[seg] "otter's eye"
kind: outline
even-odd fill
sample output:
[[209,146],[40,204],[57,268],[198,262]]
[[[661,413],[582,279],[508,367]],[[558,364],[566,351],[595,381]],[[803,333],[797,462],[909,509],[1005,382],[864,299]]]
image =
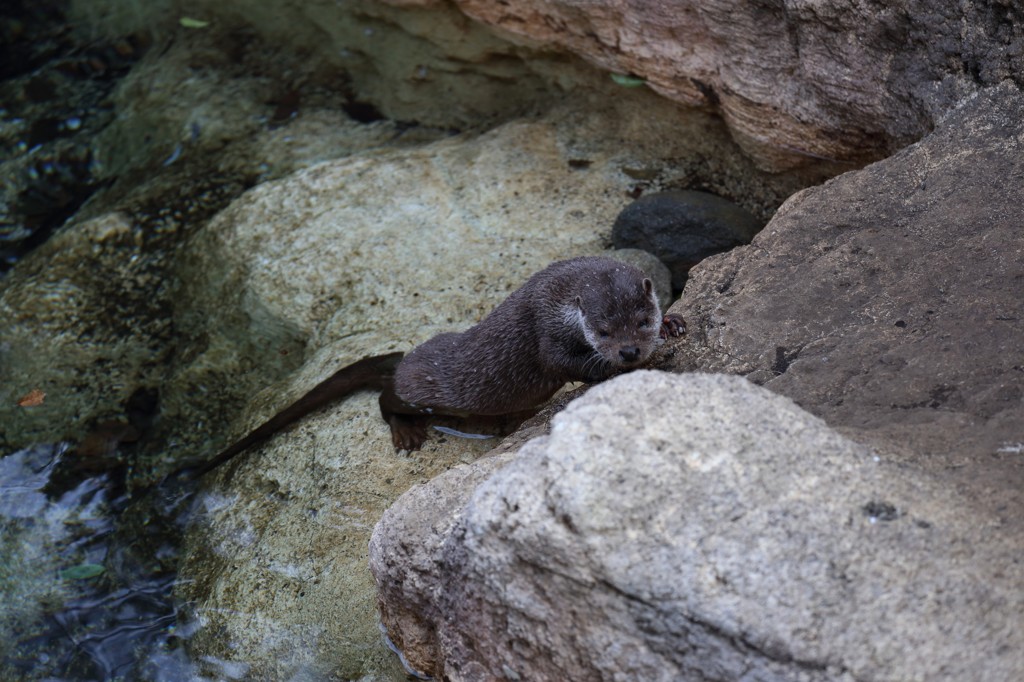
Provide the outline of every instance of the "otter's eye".
[[649,319],[644,318],[639,324],[639,328],[644,328],[648,327],[650,323]]
[[599,329],[598,332],[598,336],[601,338],[607,338],[609,335],[608,331],[603,329]]

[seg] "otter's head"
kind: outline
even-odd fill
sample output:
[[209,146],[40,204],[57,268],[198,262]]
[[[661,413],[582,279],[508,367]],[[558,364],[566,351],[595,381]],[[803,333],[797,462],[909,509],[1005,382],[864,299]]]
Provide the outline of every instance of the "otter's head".
[[595,352],[595,376],[608,375],[638,366],[650,356],[656,346],[661,326],[661,315],[651,281],[637,269],[624,263],[601,272],[584,283],[575,299],[575,305],[584,336]]

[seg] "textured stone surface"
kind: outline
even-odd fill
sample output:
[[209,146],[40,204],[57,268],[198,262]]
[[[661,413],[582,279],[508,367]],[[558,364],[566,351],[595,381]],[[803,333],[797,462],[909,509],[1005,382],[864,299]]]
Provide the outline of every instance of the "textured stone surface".
[[763,225],[754,215],[731,201],[705,192],[676,190],[645,195],[626,207],[617,217],[613,226],[612,240],[617,249],[631,247],[648,251],[662,260],[671,270],[673,287],[681,291],[691,267],[707,257],[750,242]]
[[[127,399],[139,388],[159,388],[159,415],[130,454],[135,490],[186,459],[208,456],[348,361],[367,353],[409,347],[437,331],[470,326],[532,272],[559,258],[604,250],[614,215],[640,191],[691,185],[742,198],[759,214],[769,213],[787,196],[820,174],[773,175],[758,171],[711,113],[682,109],[645,89],[624,90],[583,64],[560,55],[523,64],[518,53],[455,11],[439,29],[433,11],[394,17],[370,2],[355,20],[334,3],[222,3],[204,31],[189,31],[147,56],[112,98],[116,123],[95,141],[105,169],[121,178],[0,281],[0,444],[9,449],[36,441],[78,440],[99,422],[125,414]],[[374,521],[402,491],[486,450],[493,441],[465,441],[433,434],[427,451],[411,459],[393,456],[372,394],[366,392],[310,417],[209,480],[188,538],[179,595],[200,627],[188,642],[203,674],[221,675],[219,665],[267,680],[317,675],[371,679],[402,678],[397,664],[380,642],[365,546]],[[483,128],[527,110],[534,115],[481,136],[473,132],[428,145],[438,134],[405,119],[429,106],[422,119]],[[341,115],[350,98],[405,120],[358,123]],[[320,89],[345,85],[342,70],[317,59],[347,50],[345,66],[362,67],[351,93]],[[229,19],[242,15],[285,42],[267,45]],[[36,387],[48,393],[43,405],[24,410],[16,402]],[[292,87],[302,95],[275,120]],[[545,91],[521,74],[544,71]],[[321,28],[347,17],[335,39]]]
[[[536,121],[507,124],[479,137],[461,136],[412,150],[378,150],[319,165],[255,188],[218,215],[182,249],[179,312],[189,351],[165,381],[164,412],[184,419],[195,412],[195,396],[204,395],[214,421],[239,402],[239,383],[260,378],[251,368],[254,346],[267,355],[283,347],[278,339],[302,339],[304,363],[284,380],[247,394],[242,418],[218,428],[222,438],[239,435],[288,403],[332,371],[364,355],[407,349],[441,331],[459,330],[478,320],[537,269],[565,256],[601,252],[614,217],[627,201],[633,178],[620,171],[624,157],[657,162],[671,151],[654,132],[680,125],[675,115],[637,127],[634,106],[650,105],[655,98],[647,92],[638,103],[558,112]],[[362,393],[323,410],[218,471],[210,478],[196,527],[190,535],[179,594],[202,625],[190,642],[195,655],[249,662],[251,674],[281,679],[302,670],[346,676],[386,671],[397,665],[380,644],[373,606],[375,592],[366,565],[366,543],[375,520],[401,492],[487,450],[495,441],[464,440],[433,433],[422,451],[410,457],[395,455],[372,393]],[[199,430],[181,434],[179,447],[199,451],[209,435]],[[450,424],[471,433],[487,427],[469,422]],[[586,157],[585,167],[569,161]]]
[[678,356],[677,368],[697,366],[742,373],[860,438],[899,448],[937,468],[947,468],[965,485],[980,485],[979,496],[1005,500],[1001,479],[1022,483],[1021,457],[1013,452],[1024,440],[1024,171],[1024,95],[1007,85],[966,100],[929,137],[891,158],[792,197],[751,244],[698,265],[677,308],[690,322],[691,357]]
[[659,93],[677,101],[716,108],[726,120],[736,137],[765,167],[782,168],[819,156],[852,160],[876,157],[922,136],[941,113],[964,95],[1010,77],[1020,83],[1024,72],[1024,17],[1018,4],[997,0],[953,4],[908,0],[883,5],[848,1],[753,3],[731,0],[669,0],[653,3],[630,0],[527,0],[511,3],[488,0],[456,0],[466,14],[528,44],[571,51],[610,72],[638,76]]
[[[169,324],[161,307],[166,291],[158,263],[142,257],[142,230],[125,215],[114,213],[80,223],[74,229],[58,232],[0,282],[0,443],[12,448],[84,434],[91,417],[110,414],[128,399],[134,388],[152,381],[154,363],[167,336]],[[18,400],[34,388],[48,394],[42,405],[30,408],[17,407]]]
[[533,440],[516,453],[463,466],[407,493],[384,515],[371,540],[370,562],[380,588],[382,618],[413,666],[449,680],[550,679],[595,680],[911,680],[1016,679],[1024,674],[1024,632],[1019,628],[1022,539],[1014,526],[927,474],[843,438],[791,402],[734,376],[640,371],[597,386],[555,418],[550,436]]
[[[189,400],[199,384],[229,396],[235,388],[219,380],[232,354],[245,363],[248,344],[284,331],[307,340],[307,360],[288,380],[260,392],[249,404],[239,434],[293,400],[327,374],[365,355],[408,349],[439,332],[463,328],[485,315],[534,271],[568,254],[600,252],[602,246],[593,225],[608,222],[624,198],[598,166],[582,174],[570,168],[558,146],[559,128],[549,123],[516,123],[478,138],[456,138],[414,150],[372,153],[317,166],[278,182],[262,184],[224,211],[189,243],[183,259],[187,313],[206,321],[205,334],[195,340],[197,356],[167,381],[168,411]],[[190,642],[196,654],[249,661],[254,674],[283,679],[302,669],[351,676],[380,668],[390,661],[374,622],[372,582],[366,568],[366,543],[374,521],[400,492],[488,449],[490,442],[431,436],[420,454],[396,457],[373,394],[362,393],[314,415],[213,475],[182,571],[181,597],[190,602],[203,626]],[[549,210],[565,216],[556,234],[545,230]]]
[[1024,674],[1019,628],[1024,472],[1024,301],[1024,247],[1019,226],[1024,222],[1024,96],[1009,84],[966,99],[925,140],[879,163],[795,195],[750,245],[702,262],[676,307],[691,325],[689,337],[671,348],[665,367],[736,372],[791,398],[861,444],[853,445],[788,403],[732,380],[635,374],[598,387],[558,417],[551,438],[532,441],[515,457],[459,473],[456,494],[444,477],[405,495],[379,525],[370,551],[387,623],[413,664],[451,679],[722,679],[1015,679]]

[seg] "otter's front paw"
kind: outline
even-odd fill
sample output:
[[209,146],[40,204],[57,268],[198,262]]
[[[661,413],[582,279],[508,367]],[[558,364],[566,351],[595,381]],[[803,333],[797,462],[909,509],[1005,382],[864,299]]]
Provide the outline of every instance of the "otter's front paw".
[[676,314],[668,314],[663,317],[660,333],[660,337],[664,339],[671,337],[678,337],[686,334],[686,324],[684,318]]

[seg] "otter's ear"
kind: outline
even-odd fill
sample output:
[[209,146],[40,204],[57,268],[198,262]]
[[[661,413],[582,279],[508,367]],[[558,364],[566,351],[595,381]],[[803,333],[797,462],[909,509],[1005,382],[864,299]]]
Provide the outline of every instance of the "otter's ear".
[[643,281],[643,288],[646,295],[651,295],[653,290],[653,284],[651,279],[645,278]]
[[582,308],[582,303],[581,298],[580,296],[576,296],[574,300],[576,307],[581,310]]

